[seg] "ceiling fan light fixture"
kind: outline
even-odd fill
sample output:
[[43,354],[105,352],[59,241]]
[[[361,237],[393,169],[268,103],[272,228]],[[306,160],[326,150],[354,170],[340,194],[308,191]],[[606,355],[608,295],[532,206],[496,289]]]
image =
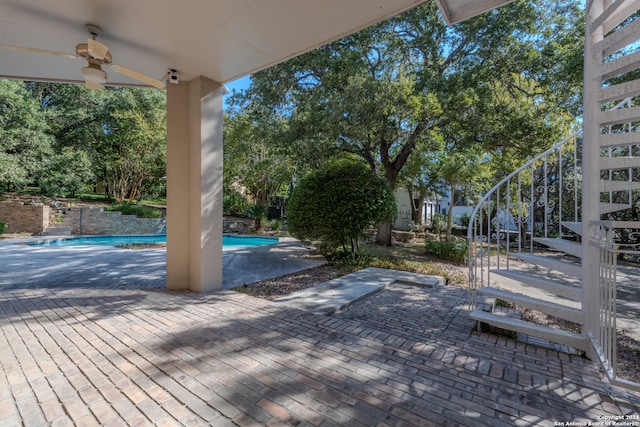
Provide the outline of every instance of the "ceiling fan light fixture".
[[99,68],[90,66],[82,68],[82,74],[85,79],[94,83],[99,83],[101,84],[107,82],[107,75],[104,71]]

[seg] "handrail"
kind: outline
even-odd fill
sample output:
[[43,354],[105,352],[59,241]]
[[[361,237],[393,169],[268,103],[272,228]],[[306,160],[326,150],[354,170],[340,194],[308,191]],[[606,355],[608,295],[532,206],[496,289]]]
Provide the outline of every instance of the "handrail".
[[[524,170],[536,162],[539,161],[568,142],[576,138],[583,133],[581,128],[562,140],[553,144],[550,148],[541,153],[535,157],[529,160],[522,166],[504,178],[491,188],[480,200],[472,212],[469,222],[467,234],[467,240],[469,241],[473,236],[473,226],[478,212],[486,201],[504,184]],[[615,110],[620,108],[632,100],[632,97],[628,97],[618,103],[607,111]],[[468,250],[472,250],[471,245]],[[577,118],[581,120],[581,116]]]
[[472,238],[473,226],[477,213],[484,203],[504,184],[534,163],[542,159],[549,154],[561,147],[566,143],[578,137],[582,132],[582,130],[576,131],[566,138],[556,143],[551,147],[528,161],[522,166],[504,178],[487,192],[480,200],[472,212],[469,222],[467,237],[468,240]]

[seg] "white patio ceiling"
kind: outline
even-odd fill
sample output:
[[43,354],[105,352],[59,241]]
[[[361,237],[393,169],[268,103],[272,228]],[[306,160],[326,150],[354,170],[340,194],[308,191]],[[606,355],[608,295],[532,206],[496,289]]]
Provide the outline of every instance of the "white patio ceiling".
[[[23,46],[75,54],[75,44],[86,42],[89,35],[84,25],[88,23],[99,25],[104,31],[98,39],[109,47],[114,63],[129,67],[161,80],[170,68],[177,69],[181,79],[187,80],[202,75],[222,84],[277,63],[414,7],[429,0],[121,0],[0,0],[0,44]],[[0,49],[0,78],[14,78],[57,81],[82,82],[81,68],[87,65],[85,61],[49,55]],[[448,22],[455,22],[509,2],[509,0],[437,0]],[[110,84],[137,84],[134,80],[116,73],[106,67]]]

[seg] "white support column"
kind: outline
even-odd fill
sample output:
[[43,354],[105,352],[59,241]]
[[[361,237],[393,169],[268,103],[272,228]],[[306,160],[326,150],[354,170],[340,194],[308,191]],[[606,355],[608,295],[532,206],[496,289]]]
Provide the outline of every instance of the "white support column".
[[166,287],[175,290],[181,289],[204,292],[222,289],[222,210],[223,164],[222,133],[223,111],[222,106],[223,86],[204,77],[199,77],[190,81],[167,85],[167,256]]
[[[596,68],[602,61],[602,53],[595,50],[593,46],[604,38],[601,27],[591,33],[589,24],[603,12],[603,0],[596,0],[591,2],[591,9],[586,11],[587,18],[585,40],[584,74],[583,117],[582,200],[582,258],[583,280],[583,310],[585,314],[585,326],[582,334],[597,334],[598,318],[597,298],[599,270],[600,261],[597,247],[590,243],[594,228],[591,223],[600,219],[600,155],[599,140],[601,132],[598,118],[601,108],[598,98],[598,93],[601,87],[601,78]],[[588,357],[594,358],[593,351],[589,345]]]

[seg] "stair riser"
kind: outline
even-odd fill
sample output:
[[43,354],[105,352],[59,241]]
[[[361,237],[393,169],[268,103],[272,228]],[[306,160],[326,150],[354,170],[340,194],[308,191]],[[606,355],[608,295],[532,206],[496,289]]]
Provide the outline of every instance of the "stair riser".
[[600,203],[600,214],[604,214],[611,213],[627,209],[631,206],[627,204],[604,203]]
[[582,269],[581,265],[573,265],[566,262],[557,261],[548,257],[525,254],[518,254],[516,257],[531,264],[546,268],[550,270],[561,272],[570,277],[581,280],[582,276]]
[[583,293],[581,288],[574,286],[568,286],[554,283],[541,278],[540,278],[518,274],[510,271],[495,271],[492,273],[518,282],[524,285],[543,290],[574,301],[582,301],[582,295]]
[[538,300],[524,296],[505,292],[496,292],[491,288],[483,288],[477,291],[486,296],[512,303],[525,308],[538,311],[548,315],[563,319],[568,321],[582,325],[584,322],[584,317],[582,311],[569,307],[562,306],[559,304],[555,304],[544,301]]
[[587,342],[582,336],[564,331],[538,325],[532,324],[519,320],[504,318],[487,313],[475,311],[470,314],[471,318],[477,321],[488,324],[494,327],[522,333],[580,350],[586,350]]
[[640,182],[636,181],[620,181],[600,180],[600,192],[607,192],[611,191],[615,192],[620,191],[627,191],[640,190]]
[[562,226],[568,229],[581,236],[583,232],[582,229],[582,223],[578,222],[562,222]]
[[579,258],[583,257],[582,256],[582,249],[581,244],[565,240],[550,238],[534,238],[533,240],[537,243],[542,244],[549,247]]
[[604,157],[600,159],[600,166],[601,170],[608,170],[623,169],[636,168],[640,167],[640,157]]

